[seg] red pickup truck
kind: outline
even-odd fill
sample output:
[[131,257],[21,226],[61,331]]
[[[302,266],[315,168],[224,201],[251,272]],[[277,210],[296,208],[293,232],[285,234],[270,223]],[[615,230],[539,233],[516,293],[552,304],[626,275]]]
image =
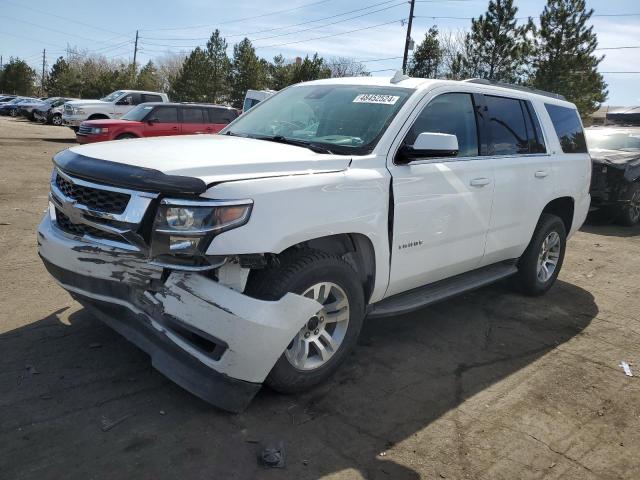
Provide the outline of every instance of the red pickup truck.
[[239,115],[238,111],[231,107],[207,104],[163,103],[142,103],[118,119],[103,119],[86,121],[81,124],[76,134],[77,141],[82,144],[104,141],[144,137],[217,133]]

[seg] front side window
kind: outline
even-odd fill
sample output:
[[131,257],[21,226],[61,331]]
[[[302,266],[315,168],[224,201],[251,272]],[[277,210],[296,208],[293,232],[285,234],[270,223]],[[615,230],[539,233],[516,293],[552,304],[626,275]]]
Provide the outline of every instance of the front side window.
[[198,108],[185,108],[182,110],[183,122],[186,123],[192,123],[201,124],[208,123],[204,118],[204,113],[202,109]]
[[508,155],[525,154],[529,153],[529,144],[525,119],[520,100],[511,98],[485,95],[485,97],[489,113],[489,120],[494,152],[493,155]]
[[458,157],[471,157],[479,155],[478,144],[478,134],[476,118],[472,95],[467,93],[447,93],[439,96],[430,101],[420,114],[406,136],[404,145],[413,145],[418,135],[425,132],[434,133],[443,133],[455,135],[458,141]]
[[153,112],[150,116],[155,121],[159,123],[178,123],[178,118],[177,107],[156,107]]
[[576,109],[550,104],[545,104],[545,107],[550,117],[564,153],[587,153],[587,147],[585,137],[578,113]]
[[116,91],[100,99],[101,101],[108,102],[112,102],[119,98],[119,97],[123,95],[124,91]]
[[287,88],[242,115],[235,121],[231,130],[221,132],[256,138],[276,138],[286,141],[310,143],[321,146],[335,153],[354,154],[366,154],[372,151],[379,139],[402,106],[414,90],[405,88],[389,86],[349,85],[300,85]]

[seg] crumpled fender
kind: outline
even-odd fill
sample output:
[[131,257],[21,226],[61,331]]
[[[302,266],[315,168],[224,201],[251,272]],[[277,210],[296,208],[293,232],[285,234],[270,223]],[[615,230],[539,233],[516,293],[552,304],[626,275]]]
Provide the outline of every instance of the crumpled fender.
[[198,274],[173,272],[165,283],[165,288],[153,297],[162,304],[163,312],[217,338],[224,339],[229,348],[218,361],[196,353],[192,347],[176,338],[171,339],[202,361],[219,372],[241,380],[262,383],[265,378],[300,328],[323,307],[315,300],[292,293],[288,293],[278,301],[265,301],[252,298]]

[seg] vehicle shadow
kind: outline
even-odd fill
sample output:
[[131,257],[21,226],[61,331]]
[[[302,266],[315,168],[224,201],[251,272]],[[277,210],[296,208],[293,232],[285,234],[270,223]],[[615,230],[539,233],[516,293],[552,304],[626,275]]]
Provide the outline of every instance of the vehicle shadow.
[[[415,435],[468,399],[528,365],[581,332],[599,312],[591,293],[571,284],[560,281],[544,298],[525,298],[498,284],[402,317],[367,320],[355,353],[329,382],[303,395],[283,396],[264,388],[245,413],[234,415],[217,410],[182,390],[152,369],[148,357],[82,309],[68,316],[68,325],[59,320],[66,314],[60,310],[33,324],[0,335],[4,366],[0,376],[0,433],[0,458],[6,478],[177,478],[315,478],[351,469],[366,478],[419,479],[417,471],[381,454],[400,442],[412,442]],[[285,470],[264,470],[255,459],[264,442],[285,445],[288,460]]]
[[588,216],[587,220],[580,230],[587,233],[625,238],[640,236],[640,224],[630,227],[616,224],[611,218],[600,212],[593,212]]

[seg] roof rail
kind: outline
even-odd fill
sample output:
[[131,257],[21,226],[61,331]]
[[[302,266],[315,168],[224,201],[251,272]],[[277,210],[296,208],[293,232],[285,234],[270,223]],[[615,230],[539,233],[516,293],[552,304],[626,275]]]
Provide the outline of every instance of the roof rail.
[[562,95],[541,90],[518,85],[487,79],[479,78],[472,78],[464,80],[466,82],[487,85],[516,90],[523,91],[540,95],[556,99],[563,100],[567,99]]

